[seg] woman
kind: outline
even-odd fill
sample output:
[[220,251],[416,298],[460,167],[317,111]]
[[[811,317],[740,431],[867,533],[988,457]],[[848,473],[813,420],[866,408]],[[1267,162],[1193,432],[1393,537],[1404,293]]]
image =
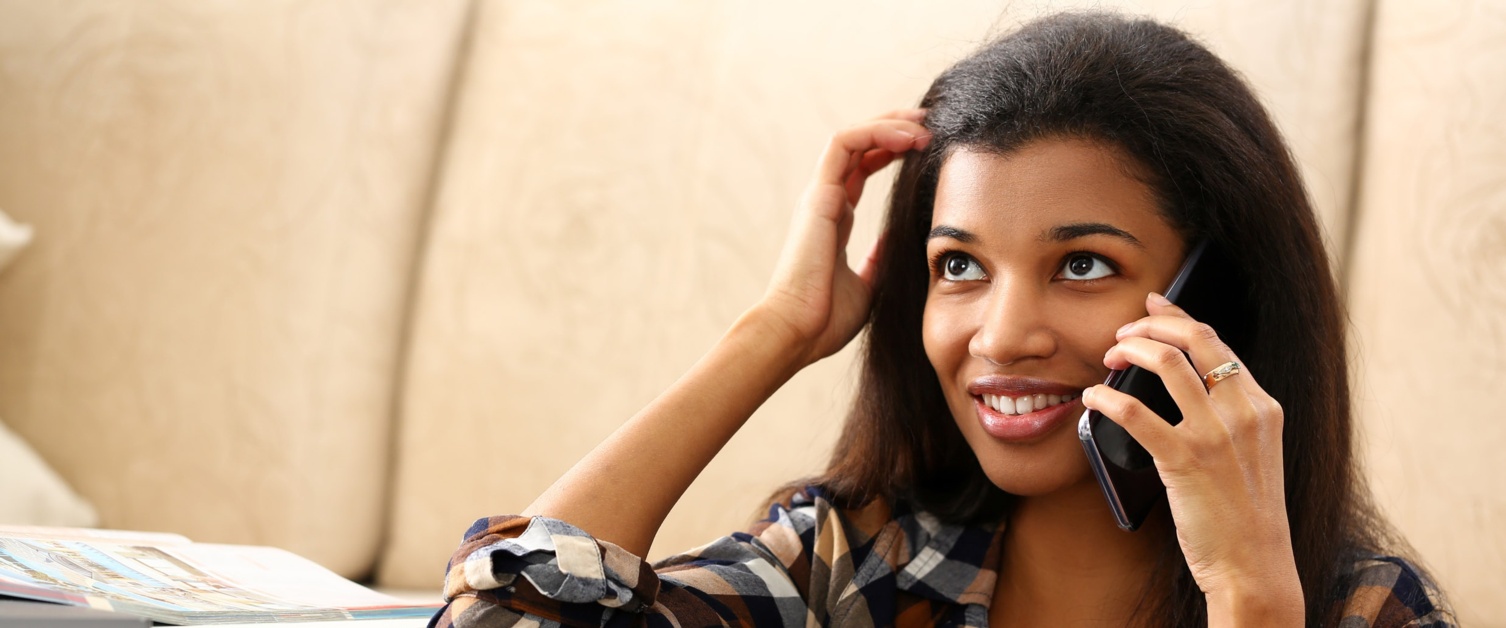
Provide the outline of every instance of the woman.
[[[526,619],[570,625],[1158,625],[1247,624],[1446,625],[1450,618],[1424,574],[1388,552],[1383,526],[1374,516],[1353,466],[1342,314],[1312,210],[1286,147],[1247,87],[1215,57],[1175,29],[1109,14],[1046,17],[990,44],[937,78],[918,109],[895,112],[837,133],[820,161],[768,291],[689,373],[572,469],[521,515],[479,520],[451,562],[439,625],[510,625]],[[756,408],[795,372],[843,347],[867,324],[860,392],[827,472],[777,494],[768,518],[751,529],[649,567],[640,558],[678,497]],[[1116,528],[1077,439],[1074,421],[1087,407],[1125,427],[1154,457],[1168,498],[1135,534]],[[1193,244],[1205,240],[1229,253],[1248,289],[1249,342],[1232,351],[1217,334],[1160,297]],[[881,244],[853,271],[843,252],[866,177],[903,155]],[[1173,427],[1132,398],[1099,384],[1109,371],[1134,364],[1159,374],[1185,417]]]

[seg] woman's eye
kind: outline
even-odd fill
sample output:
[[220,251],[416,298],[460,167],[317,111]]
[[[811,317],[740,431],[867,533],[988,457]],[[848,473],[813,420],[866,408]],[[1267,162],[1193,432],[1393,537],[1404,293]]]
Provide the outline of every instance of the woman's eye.
[[984,275],[978,262],[966,254],[952,253],[942,260],[942,274],[945,279],[951,281],[970,281],[983,279]]
[[1066,259],[1060,273],[1062,278],[1075,281],[1084,281],[1098,279],[1110,276],[1116,273],[1115,269],[1107,262],[1098,256],[1087,254],[1073,254]]

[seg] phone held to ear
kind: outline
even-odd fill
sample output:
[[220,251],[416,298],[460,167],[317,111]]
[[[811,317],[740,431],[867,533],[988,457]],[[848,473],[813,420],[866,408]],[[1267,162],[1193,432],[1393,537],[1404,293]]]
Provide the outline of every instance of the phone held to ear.
[[[1152,509],[1164,496],[1165,490],[1149,453],[1115,422],[1096,411],[1090,409],[1079,418],[1078,433],[1092,468],[1120,528],[1132,532],[1140,527]],[[1207,241],[1201,241],[1193,247],[1172,283],[1163,294],[1195,319],[1211,326],[1239,356],[1248,335],[1248,318],[1255,312],[1247,308],[1247,285],[1225,253]],[[1174,425],[1182,420],[1181,411],[1156,374],[1132,364],[1128,369],[1112,371],[1105,381],[1106,385],[1139,399],[1150,410]]]

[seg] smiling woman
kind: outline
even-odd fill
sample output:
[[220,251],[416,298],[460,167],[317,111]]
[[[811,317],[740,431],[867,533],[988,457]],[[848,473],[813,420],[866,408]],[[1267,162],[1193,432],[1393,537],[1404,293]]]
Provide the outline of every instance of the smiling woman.
[[[1429,578],[1391,546],[1354,473],[1342,316],[1315,218],[1284,142],[1247,87],[1218,59],[1174,28],[1105,14],[1068,14],[1041,19],[997,40],[938,77],[917,109],[895,111],[837,133],[818,164],[768,291],[688,374],[599,446],[519,515],[478,520],[450,565],[440,625],[511,625],[525,618],[548,625],[1331,625],[1446,625],[1452,620]],[[861,386],[828,469],[775,495],[768,518],[751,529],[650,566],[641,557],[675,501],[755,409],[798,370],[841,349],[866,325]],[[1071,425],[1088,408],[1118,422],[1153,455],[1168,497],[1136,534],[1115,528]],[[1195,241],[1227,251],[1245,287],[1249,342],[1236,355],[1213,330],[1160,297]],[[854,270],[843,253],[866,177],[903,156],[880,246]],[[1158,374],[1184,416],[1174,427],[1130,397],[1097,383],[1132,364]],[[1212,388],[1202,376],[1232,362],[1242,367]]]

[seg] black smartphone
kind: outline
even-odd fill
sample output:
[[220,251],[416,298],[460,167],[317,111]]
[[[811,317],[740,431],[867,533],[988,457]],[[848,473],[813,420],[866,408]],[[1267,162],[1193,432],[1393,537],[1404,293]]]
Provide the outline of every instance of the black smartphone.
[[[1165,490],[1149,453],[1115,422],[1090,409],[1079,418],[1078,433],[1092,468],[1120,528],[1129,531],[1138,529],[1153,508],[1164,496]],[[1224,251],[1204,240],[1194,246],[1171,284],[1163,294],[1195,319],[1211,326],[1238,356],[1246,345],[1253,310],[1249,308],[1247,284]],[[1159,416],[1173,424],[1181,422],[1181,412],[1158,376],[1133,364],[1129,369],[1112,371],[1105,381],[1106,385],[1136,397]]]

